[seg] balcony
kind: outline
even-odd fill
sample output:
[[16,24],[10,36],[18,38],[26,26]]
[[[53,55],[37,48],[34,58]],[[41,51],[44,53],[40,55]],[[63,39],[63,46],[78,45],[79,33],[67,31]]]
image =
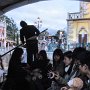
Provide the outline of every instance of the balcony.
[[80,12],[76,12],[78,13],[68,13],[68,20],[77,19],[82,19],[83,18],[83,14],[82,16]]

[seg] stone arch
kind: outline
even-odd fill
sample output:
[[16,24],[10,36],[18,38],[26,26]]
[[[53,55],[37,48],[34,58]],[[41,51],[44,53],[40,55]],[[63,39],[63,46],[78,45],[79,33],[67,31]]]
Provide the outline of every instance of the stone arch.
[[82,33],[80,34],[85,33],[87,34],[87,29],[86,31],[85,27],[81,27],[79,31],[79,34]]

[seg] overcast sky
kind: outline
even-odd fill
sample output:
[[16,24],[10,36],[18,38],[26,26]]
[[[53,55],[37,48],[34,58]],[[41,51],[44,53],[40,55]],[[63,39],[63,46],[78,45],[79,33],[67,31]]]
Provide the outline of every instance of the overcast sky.
[[49,33],[51,34],[55,34],[56,31],[67,27],[67,23],[66,18],[67,20],[67,14],[71,12],[71,13],[75,12],[79,12],[80,6],[78,5],[80,5],[79,1],[67,0],[49,0],[47,1],[43,1],[31,4],[26,5],[10,11],[5,14],[6,15],[10,18],[13,18],[17,25],[19,29],[21,28],[19,24],[21,20],[25,20],[28,24],[34,24],[35,21],[37,21],[37,17],[41,17],[40,18],[42,21],[42,27],[40,29],[41,32],[42,30],[48,28]]

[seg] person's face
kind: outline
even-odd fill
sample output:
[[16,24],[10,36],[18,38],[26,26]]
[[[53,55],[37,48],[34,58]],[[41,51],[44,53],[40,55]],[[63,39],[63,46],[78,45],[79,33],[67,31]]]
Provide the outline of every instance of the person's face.
[[54,57],[55,61],[59,61],[60,60],[60,56],[59,55],[55,55]]
[[87,72],[87,65],[85,64],[83,65],[79,64],[79,69],[81,73],[86,74]]
[[65,66],[69,65],[71,63],[72,59],[69,59],[69,58],[65,56],[64,59]]

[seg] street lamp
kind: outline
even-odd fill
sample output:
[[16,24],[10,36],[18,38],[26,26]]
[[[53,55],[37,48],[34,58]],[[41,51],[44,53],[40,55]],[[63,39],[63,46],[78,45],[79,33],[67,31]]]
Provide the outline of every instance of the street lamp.
[[59,34],[59,49],[61,47],[62,39],[62,31],[60,31]]
[[39,16],[37,19],[37,21],[35,21],[35,24],[39,31],[40,27],[41,29],[42,23],[42,21]]

